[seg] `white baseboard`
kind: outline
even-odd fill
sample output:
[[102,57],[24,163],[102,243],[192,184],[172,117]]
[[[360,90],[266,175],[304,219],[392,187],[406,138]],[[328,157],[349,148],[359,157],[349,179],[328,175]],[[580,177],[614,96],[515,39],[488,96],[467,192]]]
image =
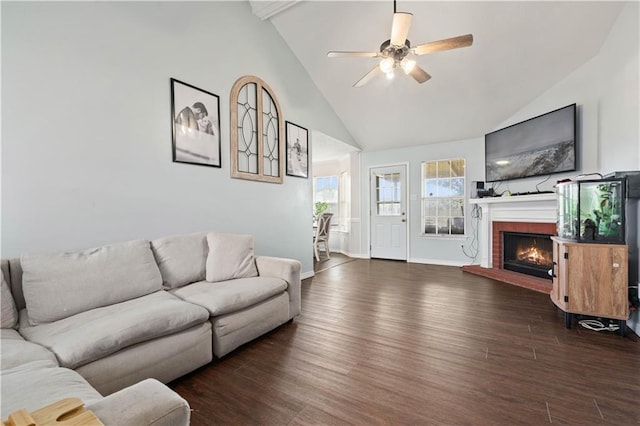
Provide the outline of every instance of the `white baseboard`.
[[428,259],[412,258],[408,260],[409,263],[428,264],[444,266],[451,266],[460,267],[464,266],[468,264],[467,262],[451,261],[439,259]]
[[[451,261],[439,259],[430,259],[414,258],[410,258],[406,261],[409,263],[428,264],[446,266],[450,266],[461,267],[469,264],[467,262],[455,261]],[[338,251],[332,251],[332,253],[336,252],[352,258],[361,259],[370,259],[370,256],[366,254],[352,253],[351,253],[342,250]]]
[[352,253],[351,253],[344,251],[341,250],[340,253],[346,256],[353,258],[365,259],[369,259],[369,256],[367,255]]
[[301,275],[301,279],[305,279],[310,278],[314,276],[316,276],[315,275],[314,271],[309,271],[305,272],[302,272]]

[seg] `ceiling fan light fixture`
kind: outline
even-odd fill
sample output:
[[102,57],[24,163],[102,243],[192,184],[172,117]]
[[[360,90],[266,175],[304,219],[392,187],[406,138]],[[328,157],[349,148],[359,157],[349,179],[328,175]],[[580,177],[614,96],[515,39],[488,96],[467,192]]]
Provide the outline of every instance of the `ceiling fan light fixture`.
[[390,57],[386,57],[380,62],[379,66],[381,71],[382,71],[386,74],[388,74],[393,71],[393,70],[395,66],[395,61],[394,59]]
[[396,0],[394,0],[394,12],[390,39],[383,42],[379,48],[379,53],[370,52],[342,51],[329,51],[327,57],[347,57],[380,58],[380,63],[352,86],[361,87],[379,74],[384,73],[388,79],[394,79],[395,68],[400,68],[417,82],[421,84],[432,78],[421,66],[417,65],[415,58],[421,55],[466,47],[473,45],[473,34],[468,34],[434,41],[412,46],[407,37],[411,24],[413,15],[409,13],[396,11]]
[[403,58],[400,64],[402,68],[406,74],[410,74],[413,69],[414,69],[416,65],[416,61],[413,59],[408,57],[404,57],[406,58]]

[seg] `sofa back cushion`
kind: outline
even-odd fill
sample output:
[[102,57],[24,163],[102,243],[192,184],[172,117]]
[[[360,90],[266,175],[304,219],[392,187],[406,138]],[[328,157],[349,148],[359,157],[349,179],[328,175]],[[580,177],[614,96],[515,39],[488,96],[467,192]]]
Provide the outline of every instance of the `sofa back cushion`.
[[209,250],[206,265],[206,281],[213,282],[225,281],[237,278],[246,278],[258,276],[254,255],[254,239],[252,235],[208,233],[207,238]]
[[24,255],[21,259],[23,271],[23,289],[30,324],[34,325],[59,320],[95,308],[110,305],[158,291],[162,289],[162,279],[148,241],[136,240],[128,242],[100,247],[78,252],[34,255]]
[[1,312],[0,325],[2,329],[15,328],[18,321],[18,316],[13,297],[8,284],[5,279],[4,272],[3,270],[1,273],[1,286],[0,299],[1,307],[0,314]]
[[205,232],[185,235],[165,237],[151,241],[151,245],[162,276],[164,288],[168,289],[177,288],[192,283],[205,280],[205,274],[208,249],[206,234]]

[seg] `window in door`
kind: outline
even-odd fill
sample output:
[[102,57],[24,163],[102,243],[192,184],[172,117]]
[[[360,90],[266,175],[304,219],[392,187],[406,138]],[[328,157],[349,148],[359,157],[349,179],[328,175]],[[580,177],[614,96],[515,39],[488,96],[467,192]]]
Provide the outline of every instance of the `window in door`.
[[460,159],[422,162],[422,213],[423,235],[464,235],[465,231],[464,203],[465,189],[465,159]]
[[375,176],[376,196],[376,210],[378,216],[397,216],[401,214],[401,178],[400,173],[389,173],[385,174],[379,174]]

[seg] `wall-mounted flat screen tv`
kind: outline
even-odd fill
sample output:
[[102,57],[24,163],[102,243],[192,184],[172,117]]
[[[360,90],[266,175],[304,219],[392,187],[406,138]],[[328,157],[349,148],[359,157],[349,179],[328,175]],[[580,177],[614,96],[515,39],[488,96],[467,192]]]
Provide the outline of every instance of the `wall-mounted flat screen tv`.
[[576,171],[576,103],[484,135],[485,137],[485,181],[492,182],[517,179],[572,171]]

